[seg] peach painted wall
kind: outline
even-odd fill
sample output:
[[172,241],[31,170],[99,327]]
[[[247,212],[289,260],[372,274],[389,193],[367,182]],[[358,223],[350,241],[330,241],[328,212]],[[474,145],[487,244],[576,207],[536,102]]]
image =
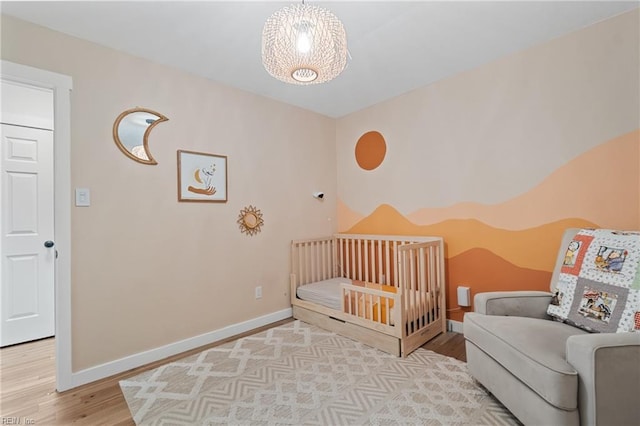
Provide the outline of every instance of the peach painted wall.
[[[468,284],[473,292],[513,289],[547,289],[560,237],[565,228],[587,226],[640,229],[640,142],[639,31],[640,13],[636,10],[419,89],[338,120],[337,129],[338,181],[338,230],[345,232],[434,235],[446,238],[449,317],[461,321],[464,309],[457,307],[455,287]],[[359,168],[354,149],[360,137],[370,131],[379,131],[387,141],[384,161],[372,171]]]
[[[74,89],[71,100],[71,145],[72,187],[91,188],[91,208],[72,208],[72,316],[73,368],[74,372],[288,308],[289,240],[335,233],[336,188],[335,120],[219,84],[15,19],[2,16],[2,59],[72,76]],[[176,151],[182,149],[228,155],[228,203],[177,203]],[[149,107],[167,116],[169,121],[159,124],[151,134],[150,149],[159,164],[154,166],[141,165],[123,156],[112,140],[112,124],[120,112],[136,106]],[[241,209],[251,204],[262,210],[265,223],[262,233],[252,237],[241,234],[235,221]],[[321,204],[311,196],[318,189],[329,194]],[[263,285],[263,299],[254,300],[254,287]]]

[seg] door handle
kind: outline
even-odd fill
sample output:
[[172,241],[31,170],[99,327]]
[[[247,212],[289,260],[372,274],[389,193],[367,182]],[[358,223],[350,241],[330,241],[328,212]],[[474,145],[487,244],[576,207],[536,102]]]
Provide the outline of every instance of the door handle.
[[55,243],[53,241],[49,240],[48,240],[46,241],[45,241],[44,245],[46,248],[50,248],[54,246]]

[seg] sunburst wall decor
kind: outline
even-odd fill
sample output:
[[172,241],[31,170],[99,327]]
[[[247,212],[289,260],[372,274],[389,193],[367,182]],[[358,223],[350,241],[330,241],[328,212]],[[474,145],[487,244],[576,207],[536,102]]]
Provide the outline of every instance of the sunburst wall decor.
[[264,224],[262,212],[254,206],[250,205],[240,211],[237,222],[242,233],[252,236],[260,232],[261,232],[261,228]]

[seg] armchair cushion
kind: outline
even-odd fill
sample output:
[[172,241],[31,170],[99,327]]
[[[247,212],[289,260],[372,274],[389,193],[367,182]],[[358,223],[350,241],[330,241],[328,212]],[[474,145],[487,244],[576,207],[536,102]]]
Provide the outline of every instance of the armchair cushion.
[[590,331],[603,332],[629,332],[635,328],[634,320],[636,312],[640,311],[640,234],[636,232],[614,231],[603,229],[582,229],[561,247],[560,255],[562,260],[554,290],[555,294],[548,308],[548,315]]
[[550,319],[546,312],[552,297],[551,293],[539,291],[505,291],[503,292],[486,292],[476,294],[474,298],[474,311],[486,315],[515,316],[519,316],[544,319]]
[[578,405],[578,379],[577,372],[565,359],[565,342],[571,336],[587,334],[585,331],[560,322],[521,317],[506,317],[467,313],[464,320],[464,332],[465,338],[483,351],[528,386],[550,404],[564,410],[576,410]]

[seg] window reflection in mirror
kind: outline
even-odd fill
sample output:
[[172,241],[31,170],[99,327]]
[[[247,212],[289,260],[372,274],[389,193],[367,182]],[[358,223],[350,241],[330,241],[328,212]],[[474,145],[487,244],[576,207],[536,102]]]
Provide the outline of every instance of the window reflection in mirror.
[[161,122],[169,120],[164,115],[148,109],[140,108],[136,108],[125,111],[119,115],[114,123],[113,132],[114,140],[116,144],[124,154],[135,161],[145,164],[155,165],[157,162],[153,157],[149,149],[149,135],[153,127]]

